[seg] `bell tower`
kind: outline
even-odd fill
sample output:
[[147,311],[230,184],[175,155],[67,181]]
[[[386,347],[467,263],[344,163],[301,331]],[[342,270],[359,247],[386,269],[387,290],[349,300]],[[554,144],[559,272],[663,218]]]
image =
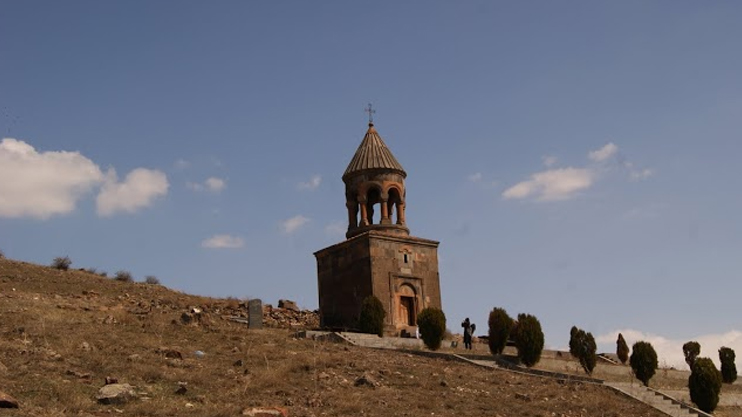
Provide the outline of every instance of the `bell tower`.
[[409,235],[409,230],[406,225],[405,216],[405,186],[404,181],[407,175],[403,168],[386,145],[374,127],[373,122],[369,122],[368,130],[350,162],[342,178],[345,185],[346,206],[348,211],[348,230],[345,237],[349,238],[370,230],[375,230],[397,235]]
[[[376,296],[386,308],[385,333],[389,335],[414,334],[418,312],[427,307],[441,308],[441,302],[437,250],[439,242],[412,236],[406,222],[406,172],[379,135],[370,117],[367,131],[342,177],[345,187],[345,199],[348,221],[346,240],[315,252],[317,262],[320,323],[321,327],[351,330],[357,329],[361,303],[368,296]],[[369,105],[368,112],[371,117],[373,111]]]

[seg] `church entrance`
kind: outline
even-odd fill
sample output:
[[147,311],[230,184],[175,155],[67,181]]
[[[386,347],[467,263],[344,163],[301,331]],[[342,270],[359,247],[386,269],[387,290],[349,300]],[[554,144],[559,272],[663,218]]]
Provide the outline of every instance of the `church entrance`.
[[399,323],[409,326],[414,326],[416,321],[415,314],[415,308],[414,297],[402,296],[400,298],[400,307],[398,319]]
[[407,284],[403,284],[399,289],[398,294],[399,300],[396,322],[398,325],[407,326],[416,326],[416,312],[417,314],[416,305],[416,293],[413,287]]

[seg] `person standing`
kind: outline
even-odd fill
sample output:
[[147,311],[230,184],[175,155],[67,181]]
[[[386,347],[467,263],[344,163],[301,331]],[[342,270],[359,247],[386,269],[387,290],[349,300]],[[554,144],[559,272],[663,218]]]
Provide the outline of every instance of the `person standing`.
[[464,330],[464,341],[465,349],[472,350],[472,338],[477,325],[471,323],[468,317],[460,324]]

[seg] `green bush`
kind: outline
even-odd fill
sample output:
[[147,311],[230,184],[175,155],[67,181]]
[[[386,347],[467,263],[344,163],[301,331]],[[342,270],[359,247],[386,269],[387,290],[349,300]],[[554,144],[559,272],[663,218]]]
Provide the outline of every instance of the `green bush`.
[[618,357],[622,364],[626,364],[629,357],[629,348],[624,338],[620,332],[617,339],[617,349],[616,353]]
[[360,313],[359,322],[359,327],[361,332],[383,336],[384,324],[384,319],[386,315],[382,302],[375,295],[370,295],[363,300]]
[[570,345],[570,353],[579,360],[581,365],[588,375],[590,375],[595,367],[596,366],[597,358],[596,352],[597,348],[595,340],[592,334],[583,330],[573,326],[571,330]]
[[700,354],[701,347],[699,343],[695,341],[690,341],[685,343],[682,347],[686,363],[688,364],[689,368],[693,369],[693,364],[695,360]]
[[51,266],[59,270],[64,270],[64,271],[68,270],[70,266],[72,263],[71,259],[67,256],[63,256],[65,257],[57,257],[53,259]]
[[691,400],[695,403],[700,410],[709,413],[713,412],[717,405],[722,385],[722,376],[720,372],[709,358],[697,358],[694,362],[691,374],[688,381],[688,386],[690,393]]
[[159,285],[160,283],[159,279],[156,277],[152,275],[149,275],[145,277],[145,283],[148,284],[155,285]]
[[130,283],[134,281],[132,276],[130,272],[123,270],[119,270],[121,271],[117,271],[114,277],[114,280],[122,282],[125,282]]
[[730,348],[726,347],[721,347],[719,350],[719,356],[721,365],[721,369],[722,379],[724,383],[732,384],[737,378],[737,371],[735,361],[736,356],[734,350]]
[[630,364],[635,375],[645,386],[648,386],[648,382],[654,375],[658,367],[658,360],[656,352],[650,342],[639,341],[634,344],[632,348],[632,353],[630,359]]
[[506,346],[513,324],[513,320],[507,313],[505,309],[499,308],[493,308],[489,315],[488,322],[488,340],[489,348],[492,354],[497,355],[501,354]]
[[422,310],[418,316],[417,321],[421,337],[426,346],[432,350],[436,350],[440,348],[443,337],[446,331],[446,317],[442,310],[433,307],[429,307]]
[[569,349],[570,354],[574,357],[578,357],[577,342],[577,334],[579,330],[576,326],[572,326],[570,330]]
[[522,363],[528,367],[532,367],[539,362],[544,343],[544,337],[540,323],[536,317],[528,314],[522,313],[518,315],[515,341],[518,352],[518,357]]

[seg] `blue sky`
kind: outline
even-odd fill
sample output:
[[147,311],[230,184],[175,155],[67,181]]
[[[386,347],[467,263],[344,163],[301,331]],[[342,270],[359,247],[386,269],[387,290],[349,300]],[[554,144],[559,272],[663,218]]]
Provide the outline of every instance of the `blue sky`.
[[467,315],[484,331],[489,310],[496,306],[540,317],[549,346],[565,346],[573,324],[599,335],[601,350],[613,350],[616,331],[655,341],[668,363],[677,362],[680,343],[699,337],[707,341],[701,353],[714,357],[721,343],[741,349],[742,236],[739,156],[742,152],[742,55],[740,51],[742,5],[732,2],[404,2],[64,2],[6,1],[0,4],[0,199],[0,249],[9,257],[47,265],[55,256],[69,255],[75,267],[131,271],[139,280],[150,273],[172,288],[203,295],[294,299],[305,308],[317,307],[316,270],[313,252],[343,239],[346,218],[341,175],[366,131],[365,104],[374,103],[377,130],[408,173],[407,221],[413,235],[439,240],[444,311],[452,329]]

